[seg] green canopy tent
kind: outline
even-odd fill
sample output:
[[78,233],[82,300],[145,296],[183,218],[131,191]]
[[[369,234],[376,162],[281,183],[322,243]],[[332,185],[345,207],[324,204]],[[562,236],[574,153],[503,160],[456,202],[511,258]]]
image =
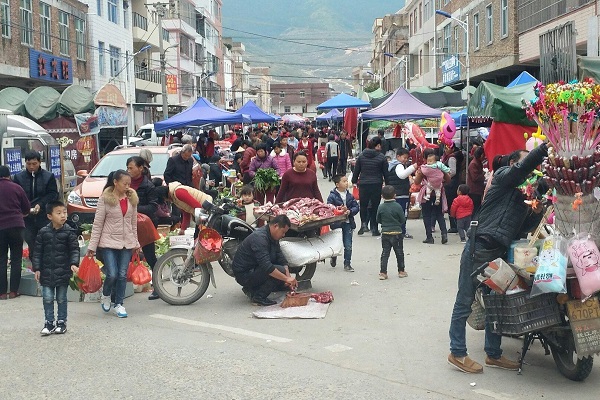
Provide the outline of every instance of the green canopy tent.
[[10,110],[14,115],[22,115],[25,109],[24,104],[29,94],[22,89],[15,87],[8,87],[0,91],[0,109]]
[[59,99],[58,110],[57,110],[60,115],[71,117],[75,114],[78,114],[87,112],[94,113],[95,107],[93,100],[93,96],[89,90],[83,86],[71,85],[64,90]]
[[525,142],[524,133],[534,133],[537,129],[536,123],[528,118],[522,105],[522,100],[531,100],[535,98],[534,85],[530,83],[507,88],[482,81],[471,98],[467,108],[468,119],[477,123],[487,123],[491,124],[490,132],[484,148],[488,160],[499,154],[505,155],[517,150],[525,148]]

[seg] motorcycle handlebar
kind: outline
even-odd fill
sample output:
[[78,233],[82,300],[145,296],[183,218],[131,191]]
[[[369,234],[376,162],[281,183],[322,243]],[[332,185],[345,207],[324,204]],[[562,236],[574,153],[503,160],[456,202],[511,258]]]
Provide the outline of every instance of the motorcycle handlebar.
[[475,270],[473,272],[470,276],[472,278],[473,278],[482,273],[489,264],[489,262],[486,262],[480,266]]

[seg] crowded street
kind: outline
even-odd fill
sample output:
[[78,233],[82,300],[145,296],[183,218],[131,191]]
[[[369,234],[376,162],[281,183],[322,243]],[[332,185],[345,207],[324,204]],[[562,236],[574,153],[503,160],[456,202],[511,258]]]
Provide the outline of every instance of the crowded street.
[[[38,324],[40,299],[26,296],[1,304],[0,348],[0,359],[5,371],[0,378],[1,387],[12,389],[14,399],[41,399],[52,397],[58,382],[69,382],[61,389],[60,398],[118,398],[122,399],[157,398],[265,399],[280,398],[312,399],[316,398],[355,399],[563,399],[575,395],[581,400],[596,399],[600,386],[600,369],[594,368],[585,383],[572,382],[561,376],[550,356],[546,356],[538,342],[533,345],[522,374],[487,367],[482,375],[463,374],[447,363],[449,322],[456,290],[459,260],[463,247],[457,235],[451,234],[448,244],[423,244],[424,235],[422,220],[409,220],[407,229],[416,237],[405,242],[407,278],[401,279],[394,275],[384,282],[377,279],[381,239],[367,235],[354,237],[354,273],[345,272],[340,266],[333,268],[327,263],[319,263],[313,281],[313,291],[333,291],[335,299],[323,320],[255,319],[251,313],[257,309],[248,302],[237,283],[215,268],[216,289],[211,286],[201,300],[188,306],[174,307],[161,301],[149,302],[145,293],[136,294],[127,301],[128,318],[118,322],[113,315],[100,315],[98,302],[72,304],[69,309],[71,324],[65,337],[41,337],[25,333]],[[483,362],[483,332],[467,329],[470,357]],[[523,340],[504,338],[503,343],[504,355],[516,360]],[[331,183],[320,178],[320,190],[325,194]]]

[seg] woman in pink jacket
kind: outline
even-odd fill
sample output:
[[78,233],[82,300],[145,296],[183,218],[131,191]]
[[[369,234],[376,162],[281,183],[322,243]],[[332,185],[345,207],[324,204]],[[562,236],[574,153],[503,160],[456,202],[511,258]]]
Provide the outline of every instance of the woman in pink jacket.
[[126,286],[126,274],[133,251],[139,251],[140,245],[137,239],[137,212],[138,198],[135,190],[130,188],[131,178],[125,170],[118,170],[110,173],[105,187],[97,205],[87,256],[93,256],[98,249],[101,253],[104,264],[105,279],[103,288],[102,305],[102,310],[109,313],[111,306],[111,295],[115,296],[112,300],[117,317],[122,318],[128,317],[123,304]]

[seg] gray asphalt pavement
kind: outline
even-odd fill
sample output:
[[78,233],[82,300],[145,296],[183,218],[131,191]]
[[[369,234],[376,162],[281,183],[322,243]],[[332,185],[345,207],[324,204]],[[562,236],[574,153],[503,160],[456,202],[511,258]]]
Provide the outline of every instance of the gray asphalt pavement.
[[[250,316],[255,307],[250,304],[236,283],[221,270],[215,270],[217,288],[210,287],[207,295],[191,306],[175,307],[160,301],[147,301],[147,294],[137,294],[125,301],[129,317],[123,320],[102,312],[98,303],[69,303],[68,333],[61,336],[40,337],[43,315],[41,298],[26,297],[0,302],[0,363],[3,367],[0,384],[6,399],[87,398],[91,399],[188,398],[211,399],[267,399],[284,398],[307,399],[561,399],[566,398],[597,399],[600,388],[600,366],[596,366],[586,382],[573,383],[560,375],[552,359],[537,343],[528,355],[524,374],[488,368],[480,375],[466,375],[447,365],[449,320],[455,294],[461,245],[457,235],[451,235],[448,245],[441,245],[438,232],[435,245],[425,245],[421,220],[410,220],[408,226],[415,239],[404,241],[408,278],[400,279],[394,274],[395,264],[389,263],[390,280],[378,281],[380,240],[369,235],[354,238],[353,274],[320,263],[313,281],[313,291],[331,290],[336,298],[323,320],[259,320]],[[483,363],[483,333],[468,329],[470,356]],[[515,359],[522,343],[515,339],[504,339],[505,356]],[[321,182],[323,195],[329,191],[328,182]]]

